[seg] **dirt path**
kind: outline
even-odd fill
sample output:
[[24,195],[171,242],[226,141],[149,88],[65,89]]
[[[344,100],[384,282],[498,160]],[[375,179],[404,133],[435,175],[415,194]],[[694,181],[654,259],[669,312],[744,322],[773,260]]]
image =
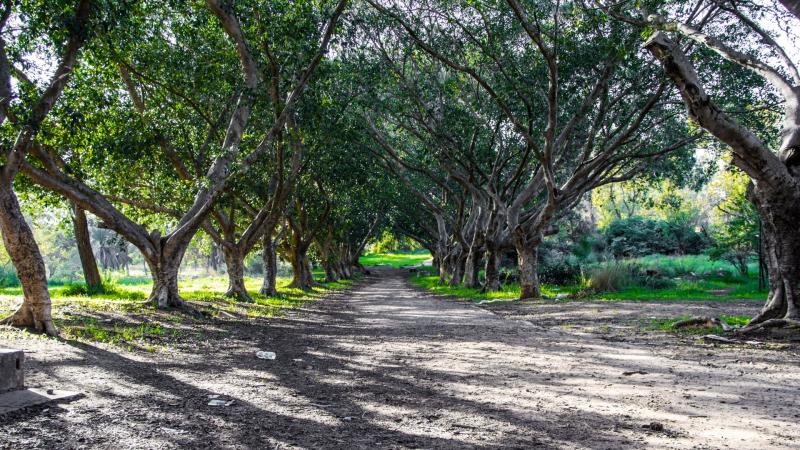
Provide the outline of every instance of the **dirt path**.
[[[435,298],[411,288],[398,272],[384,272],[368,279],[351,293],[325,299],[287,318],[248,322],[217,321],[174,343],[169,351],[152,354],[24,337],[0,345],[23,347],[30,355],[29,386],[76,387],[87,395],[76,402],[0,418],[0,448],[532,448],[800,448],[800,357],[796,347],[780,350],[706,346],[678,341],[660,333],[643,340],[630,333],[610,335],[578,331],[553,323],[539,326],[459,302]],[[278,352],[275,361],[260,360],[253,356],[260,349]],[[208,406],[210,394],[231,403],[227,406]],[[664,426],[663,430],[644,428],[653,421]]]

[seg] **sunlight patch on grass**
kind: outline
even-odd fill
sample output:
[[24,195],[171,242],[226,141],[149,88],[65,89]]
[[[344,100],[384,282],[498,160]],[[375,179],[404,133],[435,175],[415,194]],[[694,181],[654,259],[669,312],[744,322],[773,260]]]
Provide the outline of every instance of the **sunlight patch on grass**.
[[[410,278],[411,283],[419,287],[429,290],[435,294],[452,296],[472,301],[495,300],[507,300],[512,301],[518,299],[520,294],[520,289],[518,284],[511,284],[503,285],[501,291],[483,292],[478,288],[467,288],[460,286],[440,285],[438,276],[415,276]],[[542,285],[542,291],[543,295],[549,297],[555,297],[561,294],[573,294],[578,288],[574,286],[566,286]]]
[[[65,295],[63,287],[51,287],[52,305],[52,315],[56,326],[65,338],[90,343],[101,343],[115,346],[132,351],[156,351],[169,344],[169,339],[181,334],[179,328],[207,320],[176,310],[159,310],[143,300],[149,295],[152,285],[150,280],[142,282],[117,285],[112,292],[92,296],[80,295]],[[258,294],[263,279],[254,277],[245,277],[245,284],[254,301],[250,303],[239,302],[224,296],[228,283],[227,276],[181,279],[179,283],[181,296],[207,317],[225,320],[283,316],[286,310],[304,305],[331,291],[344,289],[352,286],[354,280],[343,280],[333,283],[322,283],[308,291],[288,287],[292,279],[283,276],[277,280],[278,296],[268,297]],[[17,288],[0,289],[0,318],[13,313],[22,301],[22,292]]]
[[[617,292],[605,292],[593,293],[585,290],[583,286],[577,285],[559,286],[546,284],[541,286],[543,297],[558,298],[567,295],[564,300],[639,301],[662,301],[761,300],[766,297],[766,292],[758,290],[756,277],[744,279],[732,277],[692,281],[686,280],[677,280],[674,288],[656,289],[637,286],[626,287]],[[439,285],[437,276],[411,276],[410,281],[416,286],[427,289],[436,294],[452,296],[475,301],[502,299],[512,300],[519,297],[520,289],[518,284],[505,284],[501,291],[484,293],[478,289],[466,288],[459,286]]]
[[362,256],[359,260],[360,263],[365,266],[390,266],[396,268],[407,266],[415,266],[432,259],[430,252],[415,252],[413,253],[395,253],[373,254]]

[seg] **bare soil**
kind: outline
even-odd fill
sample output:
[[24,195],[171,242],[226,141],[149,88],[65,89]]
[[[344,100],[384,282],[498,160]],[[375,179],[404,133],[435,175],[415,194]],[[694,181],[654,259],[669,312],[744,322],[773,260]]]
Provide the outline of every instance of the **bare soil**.
[[[165,350],[154,353],[36,337],[20,332],[0,342],[0,346],[23,348],[28,354],[28,386],[83,390],[85,397],[70,403],[33,408],[0,417],[0,448],[344,448],[591,448],[800,448],[800,344],[787,339],[762,345],[711,345],[689,336],[654,331],[645,326],[651,318],[689,315],[752,314],[761,305],[751,302],[544,302],[484,307],[432,296],[410,286],[400,271],[383,270],[347,293],[332,295],[280,319],[222,320],[205,322],[175,336]],[[258,349],[277,352],[276,360],[257,359]],[[209,406],[209,400],[224,400],[224,406]]]

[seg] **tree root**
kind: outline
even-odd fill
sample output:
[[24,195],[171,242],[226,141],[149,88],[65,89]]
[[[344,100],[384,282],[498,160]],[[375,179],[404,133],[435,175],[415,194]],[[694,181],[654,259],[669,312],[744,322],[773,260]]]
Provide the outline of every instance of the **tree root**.
[[783,319],[771,319],[761,322],[753,324],[749,324],[735,331],[740,334],[745,334],[766,329],[779,328],[796,328],[800,329],[800,320],[781,318]]
[[18,328],[25,328],[39,333],[43,333],[49,336],[57,337],[60,335],[51,320],[47,320],[41,321],[34,318],[32,313],[22,310],[25,306],[23,305],[12,315],[0,320],[0,325],[6,325]]
[[796,328],[800,329],[800,320],[783,318],[770,319],[755,323],[752,321],[747,325],[742,327],[732,326],[728,324],[719,318],[707,317],[696,317],[679,321],[672,325],[672,329],[677,329],[694,326],[699,327],[706,327],[721,326],[724,332],[732,332],[738,334],[747,334],[766,329],[781,328]]
[[733,331],[737,328],[732,326],[731,326],[719,318],[705,317],[696,317],[679,321],[672,325],[672,329],[677,329],[694,326],[701,327],[706,327],[721,326],[724,332]]
[[269,290],[261,289],[260,291],[259,289],[259,294],[266,297],[275,297],[279,296],[279,294],[276,289]]
[[244,292],[237,290],[233,291],[229,291],[225,293],[225,297],[234,299],[236,302],[249,303],[255,303],[255,301],[246,291]]

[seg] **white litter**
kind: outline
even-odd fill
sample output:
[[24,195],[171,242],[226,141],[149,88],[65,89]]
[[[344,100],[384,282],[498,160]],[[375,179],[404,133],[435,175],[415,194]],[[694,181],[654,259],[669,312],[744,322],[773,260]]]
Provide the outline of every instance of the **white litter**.
[[271,360],[275,360],[276,358],[276,353],[267,351],[259,351],[257,352],[256,353],[256,357],[260,359]]

